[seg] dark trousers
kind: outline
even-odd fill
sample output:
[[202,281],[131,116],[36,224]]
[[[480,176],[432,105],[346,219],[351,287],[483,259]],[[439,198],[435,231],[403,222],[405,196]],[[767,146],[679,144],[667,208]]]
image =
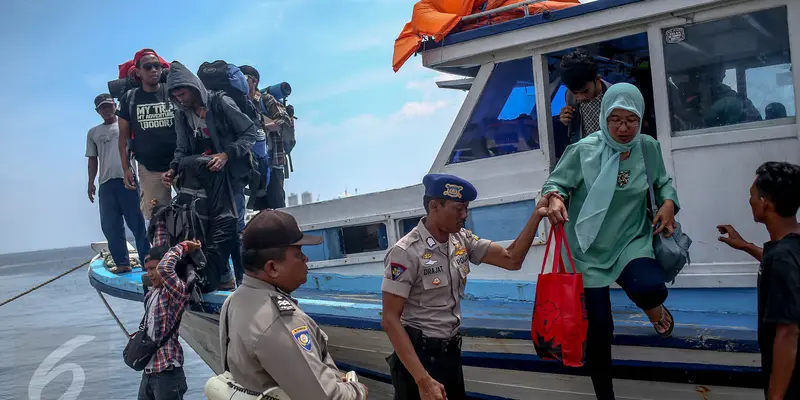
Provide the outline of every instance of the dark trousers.
[[[424,368],[432,378],[444,386],[448,400],[466,400],[466,394],[461,361],[460,336],[450,339],[449,343],[443,340],[422,338],[420,331],[412,328],[406,328],[417,355]],[[419,389],[414,378],[402,363],[395,352],[386,359],[390,367],[392,382],[394,389],[394,400],[420,400]]]
[[267,187],[268,208],[277,209],[286,207],[285,199],[284,182],[285,175],[284,174],[284,169],[272,167],[271,170],[269,183]]
[[179,368],[173,368],[157,373],[149,374],[143,373],[137,400],[182,400],[187,390],[186,378],[183,369]]
[[231,259],[233,266],[235,279],[237,286],[242,283],[244,271],[242,257],[242,253],[241,234],[244,228],[245,224],[246,205],[245,201],[244,188],[239,189],[234,189],[234,197],[237,215],[238,216],[237,225],[237,233],[234,238],[235,242],[232,245],[233,249],[231,255]]
[[[603,288],[585,288],[585,296],[588,318],[588,331],[586,355],[586,367],[591,377],[595,392],[598,400],[614,400],[612,377],[612,360],[611,349],[614,329],[609,287]],[[616,282],[620,285],[630,299],[641,309],[648,310],[659,306],[664,303],[668,295],[668,291],[664,282],[663,269],[655,260],[647,258],[640,258],[632,261],[626,266]]]
[[101,227],[108,244],[109,249],[115,264],[119,266],[130,265],[126,240],[125,223],[133,234],[140,260],[144,260],[150,248],[150,244],[147,238],[145,221],[139,205],[140,201],[138,190],[130,190],[125,187],[122,179],[112,179],[101,184],[98,190],[98,198],[100,214]]

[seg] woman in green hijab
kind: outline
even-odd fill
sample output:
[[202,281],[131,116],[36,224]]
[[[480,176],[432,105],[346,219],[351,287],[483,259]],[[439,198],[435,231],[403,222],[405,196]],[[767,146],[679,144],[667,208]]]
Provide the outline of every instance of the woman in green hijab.
[[[659,143],[649,136],[640,134],[644,103],[642,95],[635,86],[625,83],[612,85],[603,97],[600,116],[601,129],[567,148],[542,190],[543,194],[552,193],[548,215],[553,224],[564,223],[568,239],[574,248],[573,253],[577,271],[583,274],[589,329],[587,344],[587,364],[598,400],[614,399],[611,370],[611,348],[613,329],[609,286],[616,281],[633,302],[647,314],[658,334],[668,338],[674,326],[671,314],[663,305],[668,294],[661,266],[655,261],[652,243],[654,233],[671,234],[675,226],[674,217],[679,208],[677,194],[665,169]],[[647,162],[651,170],[656,200],[661,206],[653,221],[647,216],[647,199],[648,185],[642,144],[646,146]]]

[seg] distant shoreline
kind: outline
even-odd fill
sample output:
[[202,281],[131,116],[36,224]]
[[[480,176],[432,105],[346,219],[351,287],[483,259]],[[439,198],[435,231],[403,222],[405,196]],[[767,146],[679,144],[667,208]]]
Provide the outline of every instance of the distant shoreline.
[[91,248],[90,243],[84,246],[78,246],[59,248],[27,251],[7,253],[0,253],[0,266],[2,266],[5,259],[23,257],[34,255],[44,257],[55,255],[59,253],[67,253],[64,255],[85,253],[88,255],[94,254],[94,252]]

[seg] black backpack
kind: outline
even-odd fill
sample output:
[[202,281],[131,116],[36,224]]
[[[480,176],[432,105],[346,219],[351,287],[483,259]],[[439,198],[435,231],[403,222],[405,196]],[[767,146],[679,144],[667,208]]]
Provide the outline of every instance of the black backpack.
[[[233,100],[241,111],[245,114],[255,123],[257,123],[257,110],[248,97],[249,91],[249,87],[245,76],[237,66],[226,62],[222,60],[217,60],[213,62],[204,62],[200,67],[197,74],[199,78],[208,90],[217,92],[218,96],[212,96],[210,107],[213,109],[216,115],[223,115],[220,92]],[[227,121],[223,118],[215,118],[221,124],[220,128],[227,130]]]

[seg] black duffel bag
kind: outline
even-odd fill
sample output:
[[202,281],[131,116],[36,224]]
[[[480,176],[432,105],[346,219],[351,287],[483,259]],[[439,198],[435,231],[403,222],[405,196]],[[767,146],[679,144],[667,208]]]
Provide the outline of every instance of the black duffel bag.
[[146,310],[137,332],[131,335],[129,341],[123,351],[123,357],[126,364],[135,371],[142,371],[149,363],[151,359],[156,353],[177,331],[181,323],[182,311],[175,324],[168,332],[166,336],[158,343],[151,340],[148,336],[145,327],[145,321],[149,310]]

